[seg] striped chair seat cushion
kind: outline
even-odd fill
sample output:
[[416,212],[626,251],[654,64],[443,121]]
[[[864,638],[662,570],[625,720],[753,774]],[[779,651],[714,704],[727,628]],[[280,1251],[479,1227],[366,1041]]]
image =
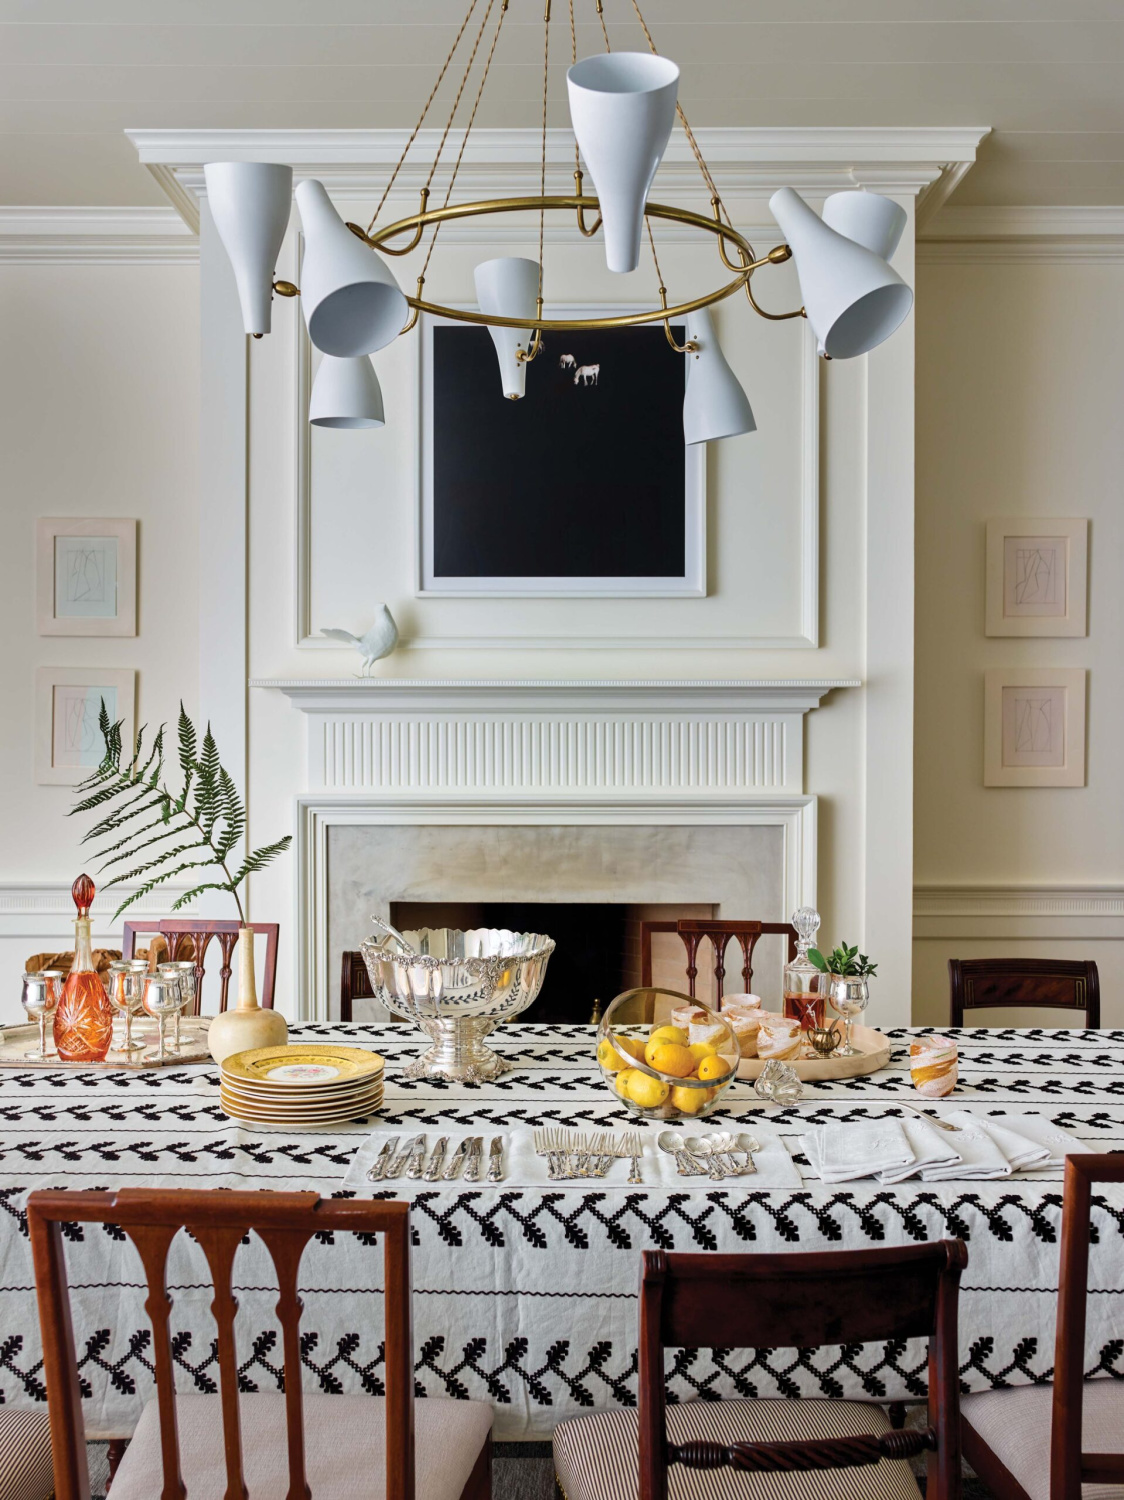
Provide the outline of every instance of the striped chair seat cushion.
[[[891,1424],[881,1407],[864,1403],[808,1399],[792,1400],[765,1399],[722,1402],[693,1401],[667,1407],[668,1441],[679,1443],[694,1439],[733,1441],[794,1441],[885,1432]],[[920,1491],[908,1462],[886,1460],[861,1468],[751,1475],[734,1469],[692,1470],[676,1465],[669,1468],[668,1487],[671,1500],[823,1500],[919,1500]],[[617,1410],[569,1419],[555,1429],[553,1446],[556,1475],[567,1500],[638,1500],[638,1412]]]
[[46,1409],[15,1409],[0,1407],[0,1500],[47,1500],[54,1490],[48,1415]]
[[[961,1422],[973,1428],[1032,1500],[1049,1500],[1053,1385],[1045,1384],[989,1391],[961,1398]],[[1088,1453],[1118,1453],[1124,1450],[1124,1383],[1109,1378],[1085,1382],[1082,1395],[1083,1449]],[[1124,1500],[1124,1484],[1086,1484],[1082,1486],[1082,1500]]]

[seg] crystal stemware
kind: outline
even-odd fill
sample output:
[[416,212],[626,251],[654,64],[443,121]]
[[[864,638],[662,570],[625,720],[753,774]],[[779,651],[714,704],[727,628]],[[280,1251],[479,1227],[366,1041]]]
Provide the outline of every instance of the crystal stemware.
[[21,1001],[24,1010],[29,1017],[39,1023],[39,1047],[24,1053],[26,1057],[43,1062],[50,1054],[46,1046],[46,1028],[48,1020],[52,1019],[58,1006],[64,976],[61,971],[48,970],[24,974]]
[[166,1044],[169,1051],[177,1054],[182,1051],[181,1032],[181,1015],[188,1002],[185,981],[185,970],[190,969],[194,975],[194,964],[190,962],[171,961],[158,965],[157,973],[174,988],[179,997],[179,1004],[174,1012],[172,1038]]
[[845,1036],[843,1044],[837,1050],[837,1056],[856,1056],[862,1051],[852,1044],[852,1029],[854,1020],[865,1011],[869,1003],[869,984],[866,976],[833,976],[828,991],[828,1000],[833,1010],[845,1020]]
[[180,1028],[181,1015],[193,1015],[197,980],[195,959],[189,960],[178,960],[168,966],[177,971],[181,998],[181,1007],[175,1018],[174,1043],[174,1050],[181,1051],[190,1044],[181,1043]]
[[179,983],[158,973],[148,977],[144,985],[143,1007],[148,1014],[157,1020],[159,1026],[157,1060],[163,1063],[169,1054],[165,1039],[167,1019],[177,1013],[181,1003]]

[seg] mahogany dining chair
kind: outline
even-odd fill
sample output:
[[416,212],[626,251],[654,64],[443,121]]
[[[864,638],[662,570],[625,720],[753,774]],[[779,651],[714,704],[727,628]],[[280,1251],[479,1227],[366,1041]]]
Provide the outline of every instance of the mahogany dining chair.
[[961,1398],[962,1445],[965,1457],[998,1500],[1083,1500],[1107,1500],[1124,1496],[1124,1384],[1112,1378],[1084,1381],[1087,1283],[1090,1239],[1091,1184],[1124,1182],[1124,1155],[1085,1154],[1066,1157],[1060,1247],[1058,1306],[1052,1383],[1000,1389]]
[[[908,1246],[833,1252],[753,1254],[643,1252],[640,1288],[638,1406],[564,1420],[554,1431],[554,1460],[559,1487],[570,1500],[665,1500],[670,1466],[696,1471],[678,1479],[676,1493],[708,1500],[917,1500],[921,1492],[906,1459],[929,1452],[926,1500],[958,1500],[960,1492],[957,1329],[958,1285],[968,1252],[959,1240]],[[826,1344],[886,1343],[920,1337],[928,1340],[928,1413],[926,1426],[898,1430],[884,1408],[869,1402],[827,1399],[696,1400],[666,1404],[664,1348],[811,1348]]]
[[[133,959],[139,935],[162,937],[167,946],[169,958],[196,959],[196,991],[191,1014],[200,1015],[206,953],[212,940],[217,939],[221,955],[219,1013],[226,1012],[232,968],[231,959],[243,925],[236,921],[168,918],[153,922],[127,921],[123,924],[123,959]],[[258,1003],[264,1008],[273,1008],[274,999],[279,931],[279,923],[249,923],[255,934],[266,937],[264,968]]]
[[[313,1192],[137,1190],[49,1190],[30,1193],[26,1206],[36,1277],[57,1500],[89,1500],[90,1493],[64,1244],[64,1226],[89,1223],[115,1226],[133,1240],[147,1283],[157,1397],[146,1406],[112,1481],[112,1500],[150,1500],[159,1496],[214,1500],[233,1495],[255,1500],[283,1495],[354,1500],[487,1500],[491,1493],[491,1404],[435,1398],[414,1404],[408,1203],[324,1198]],[[384,1236],[385,1398],[302,1393],[299,1270],[303,1249],[314,1236],[334,1231]],[[213,1286],[220,1395],[177,1395],[166,1268],[170,1244],[181,1229],[188,1231],[205,1254]],[[237,1303],[232,1284],[236,1252],[251,1228],[268,1248],[276,1274],[284,1359],[284,1394],[240,1394],[235,1332]]]
[[1100,1028],[1099,974],[1096,962],[1050,959],[949,959],[950,997],[950,1026],[963,1027],[965,1011],[972,1009],[1003,1008],[1049,1008],[1084,1012],[1084,1026],[1089,1029]]
[[53,1500],[53,1472],[49,1418],[45,1410],[4,1408],[0,1409],[0,1500]]
[[725,955],[730,942],[736,939],[742,955],[741,975],[744,993],[752,993],[754,949],[763,935],[779,935],[787,937],[787,961],[795,957],[797,938],[796,930],[788,923],[750,920],[685,919],[644,921],[640,922],[641,956],[641,988],[652,986],[652,934],[657,933],[677,933],[686,949],[686,970],[689,996],[695,999],[698,971],[697,957],[704,939],[709,940],[712,952],[717,998],[720,1003],[725,991]]

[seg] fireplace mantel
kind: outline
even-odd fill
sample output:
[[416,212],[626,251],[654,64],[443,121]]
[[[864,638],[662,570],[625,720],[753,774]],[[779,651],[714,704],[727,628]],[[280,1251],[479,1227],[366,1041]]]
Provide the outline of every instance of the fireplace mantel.
[[758,680],[448,680],[360,678],[253,679],[249,686],[282,691],[307,717],[307,778],[309,791],[349,793],[397,791],[489,795],[692,794],[787,794],[803,792],[803,717],[833,690],[861,685],[854,679]]

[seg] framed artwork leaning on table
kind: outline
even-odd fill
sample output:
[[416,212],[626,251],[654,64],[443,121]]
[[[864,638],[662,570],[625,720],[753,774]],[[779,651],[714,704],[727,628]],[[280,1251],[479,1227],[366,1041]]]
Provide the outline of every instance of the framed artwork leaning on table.
[[136,519],[123,518],[38,518],[36,528],[37,629],[41,636],[66,636],[131,637],[136,635],[137,578]]

